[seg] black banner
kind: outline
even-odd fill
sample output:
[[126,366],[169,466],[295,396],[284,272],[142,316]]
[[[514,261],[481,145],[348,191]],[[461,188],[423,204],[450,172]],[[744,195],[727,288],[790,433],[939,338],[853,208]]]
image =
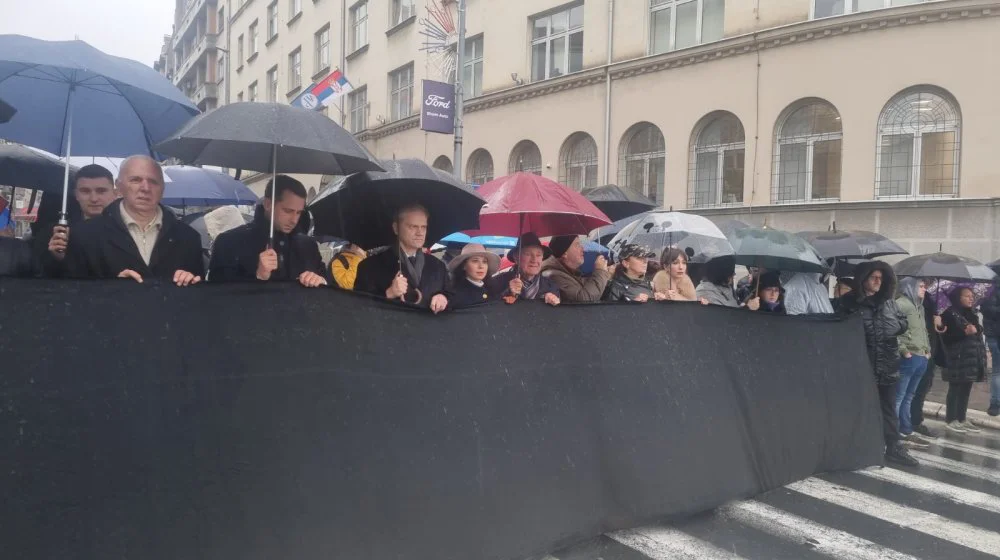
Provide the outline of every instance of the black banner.
[[336,291],[272,285],[202,286],[191,288],[117,282],[2,281],[0,285],[0,531],[5,558],[144,559],[520,559],[611,530],[707,509],[825,471],[857,468],[882,462],[882,438],[876,392],[859,321],[821,321],[686,304],[574,306],[502,305],[435,316]]

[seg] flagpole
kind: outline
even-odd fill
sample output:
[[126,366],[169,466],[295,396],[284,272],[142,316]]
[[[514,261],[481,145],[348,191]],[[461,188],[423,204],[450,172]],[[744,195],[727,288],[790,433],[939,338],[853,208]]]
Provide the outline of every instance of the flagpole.
[[458,39],[456,47],[457,53],[455,72],[456,76],[455,85],[454,144],[454,154],[453,169],[455,177],[459,180],[463,180],[462,166],[463,156],[464,125],[463,121],[464,107],[464,75],[466,28],[466,0],[458,0]]

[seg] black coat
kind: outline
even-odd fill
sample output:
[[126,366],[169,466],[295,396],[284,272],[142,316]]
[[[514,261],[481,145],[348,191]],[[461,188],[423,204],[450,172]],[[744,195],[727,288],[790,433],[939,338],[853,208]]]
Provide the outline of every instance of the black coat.
[[491,290],[490,284],[486,283],[481,287],[470,282],[466,277],[462,277],[453,279],[449,301],[449,307],[456,308],[470,307],[500,301],[494,290]]
[[[894,300],[896,277],[891,267],[886,263],[879,261],[866,261],[856,266],[854,291],[841,297],[839,303],[839,311],[843,313],[860,313],[863,319],[866,344],[869,358],[878,385],[892,385],[900,379],[899,368],[900,358],[897,337],[908,329],[908,324],[905,316],[898,308]],[[864,295],[863,283],[876,269],[882,272],[883,280],[879,292],[869,298]]]
[[204,278],[204,263],[200,234],[176,218],[169,208],[163,207],[162,226],[153,249],[149,266],[145,263],[121,216],[120,207],[122,200],[117,200],[107,207],[101,216],[80,223],[71,231],[66,258],[66,268],[70,277],[83,278],[114,278],[125,269],[133,270],[145,278],[156,278],[172,280],[176,271],[183,270]]
[[[516,266],[489,279],[488,283],[491,289],[491,294],[495,297],[499,298],[505,295],[509,295],[509,282],[518,276],[518,268]],[[544,301],[546,294],[551,293],[559,298],[560,292],[558,285],[551,278],[538,274],[539,289],[535,299]],[[524,296],[523,291],[521,296],[522,300]]]
[[983,325],[985,337],[1000,338],[1000,284],[994,288],[991,296],[982,302],[980,308],[983,318]]
[[27,242],[19,239],[4,237],[0,237],[0,277],[4,276],[21,277],[30,277],[36,275],[36,260],[33,255],[31,245]]
[[[400,270],[399,250],[396,246],[383,252],[366,258],[359,264],[354,291],[385,297],[385,293]],[[415,298],[414,288],[418,288],[423,296],[418,306],[428,308],[434,295],[441,294],[451,299],[450,280],[446,265],[437,258],[425,254],[425,261],[419,285],[412,279],[404,268],[403,272],[408,280],[411,292],[406,299],[412,303]]]
[[[943,344],[944,366],[942,370],[942,379],[947,382],[981,382],[986,380],[986,348],[982,338],[983,328],[979,323],[976,313],[970,309],[956,309],[953,305],[942,314],[942,321],[947,330],[940,336]],[[976,335],[967,335],[964,331],[966,326],[972,324],[976,329]]]
[[[209,270],[209,280],[214,283],[223,282],[256,281],[256,274],[259,256],[267,247],[269,240],[270,222],[262,212],[258,212],[252,222],[223,233],[214,241]],[[312,272],[330,280],[316,242],[304,234],[294,231],[290,235],[276,230],[274,238],[274,250],[279,254],[279,267],[271,275],[271,280],[282,281],[295,281],[304,272]]]
[[762,298],[760,302],[760,306],[758,311],[764,313],[768,313],[780,315],[786,315],[787,313],[784,303],[783,294],[774,308],[768,308]]
[[641,294],[646,294],[651,302],[654,298],[653,290],[651,284],[648,280],[642,279],[637,280],[629,278],[620,268],[611,279],[608,284],[602,297],[602,301],[615,302],[620,302],[635,301]]

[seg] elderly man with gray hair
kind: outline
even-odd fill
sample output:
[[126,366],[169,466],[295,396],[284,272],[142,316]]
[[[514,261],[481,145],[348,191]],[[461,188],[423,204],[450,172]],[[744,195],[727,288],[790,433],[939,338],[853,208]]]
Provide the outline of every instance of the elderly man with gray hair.
[[130,278],[141,283],[144,278],[166,279],[180,286],[192,285],[200,282],[204,272],[200,235],[193,229],[176,218],[170,210],[160,204],[164,190],[163,168],[149,156],[131,156],[122,163],[115,185],[122,198],[110,204],[101,215],[77,226],[77,232],[70,238],[67,250],[66,264],[70,276],[80,278]]

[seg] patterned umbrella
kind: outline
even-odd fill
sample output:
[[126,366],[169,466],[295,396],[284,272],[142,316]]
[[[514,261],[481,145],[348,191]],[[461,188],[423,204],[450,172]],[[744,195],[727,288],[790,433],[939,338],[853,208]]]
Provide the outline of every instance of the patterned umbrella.
[[766,227],[760,228],[749,228],[736,231],[729,238],[735,252],[736,263],[746,266],[762,267],[771,271],[827,273],[829,269],[823,260],[809,243],[795,234]]
[[624,228],[609,242],[608,247],[614,252],[627,244],[634,243],[647,247],[658,255],[667,247],[674,247],[688,251],[690,261],[698,264],[719,256],[734,254],[733,246],[715,224],[706,218],[696,215],[677,212],[662,211],[648,213]]

